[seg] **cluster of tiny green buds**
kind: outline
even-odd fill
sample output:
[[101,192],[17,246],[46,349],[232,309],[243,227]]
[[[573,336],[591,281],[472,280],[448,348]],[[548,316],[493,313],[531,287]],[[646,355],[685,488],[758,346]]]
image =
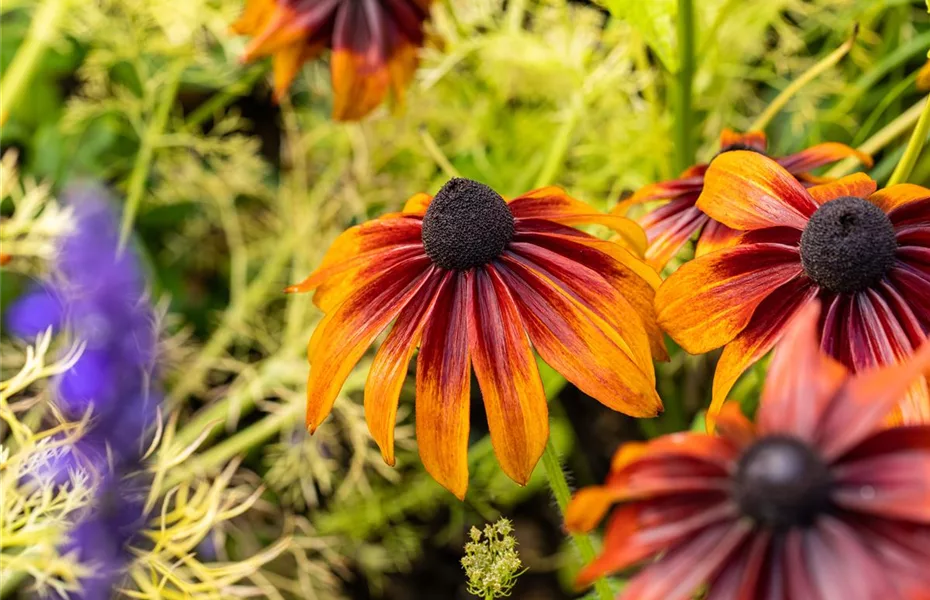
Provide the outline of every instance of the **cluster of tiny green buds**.
[[518,576],[524,572],[516,547],[517,541],[512,535],[513,527],[509,520],[502,518],[495,523],[486,525],[483,533],[475,527],[471,528],[470,535],[471,541],[465,545],[465,557],[460,560],[468,578],[468,589],[469,593],[485,600],[492,600],[509,596]]

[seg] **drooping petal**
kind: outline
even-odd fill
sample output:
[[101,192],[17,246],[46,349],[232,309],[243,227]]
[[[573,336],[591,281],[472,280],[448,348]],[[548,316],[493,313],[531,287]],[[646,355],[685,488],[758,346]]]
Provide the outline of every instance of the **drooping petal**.
[[735,520],[738,515],[737,507],[732,503],[685,496],[666,498],[656,501],[632,503],[619,508],[611,515],[604,541],[604,552],[580,572],[576,582],[580,586],[587,586],[599,577],[626,569],[649,558],[667,548],[672,548],[722,522]]
[[618,336],[606,322],[539,273],[534,272],[504,254],[498,270],[512,293],[534,346],[545,361],[583,391],[609,407],[633,416],[646,417],[655,416],[661,409],[661,403],[649,377],[618,345]]
[[434,268],[429,263],[428,257],[411,259],[386,270],[382,276],[354,293],[327,318],[324,331],[317,337],[316,351],[313,355],[307,386],[307,407],[306,422],[308,428],[312,434],[329,413],[342,386],[352,369],[378,334],[388,325],[420,290]]
[[705,177],[704,189],[696,205],[712,218],[734,229],[746,231],[771,227],[786,226],[803,230],[810,216],[815,212],[817,205],[801,184],[787,171],[770,159],[757,153],[748,151],[732,151],[719,155],[711,164]]
[[467,448],[468,444],[470,395],[470,358],[468,348],[467,322],[472,303],[471,291],[472,287],[470,271],[457,274],[446,288],[424,330],[417,365],[416,392],[416,433],[420,457],[427,471],[434,479],[460,499],[464,499],[468,483]]
[[454,276],[452,272],[434,270],[421,290],[399,314],[391,331],[373,359],[364,391],[364,405],[366,420],[372,437],[378,445],[387,464],[394,466],[394,431],[399,397],[408,369],[408,365],[419,343],[422,332],[432,315],[437,302]]
[[842,197],[868,198],[876,189],[878,184],[864,173],[855,173],[830,182],[808,188],[808,192],[817,204],[821,205],[828,201]]
[[[393,45],[393,49],[388,62],[388,69],[390,81],[390,88],[396,111],[400,109],[405,105],[406,90],[415,75],[418,63],[418,45],[398,38]],[[399,35],[392,32],[393,37]]]
[[619,215],[600,213],[585,203],[573,198],[560,188],[551,186],[531,191],[516,198],[509,202],[509,206],[515,219],[544,219],[565,225],[592,224],[604,225],[620,235],[629,246],[640,255],[645,251],[647,244],[646,236],[641,227],[630,219]]
[[739,243],[742,232],[730,228],[723,224],[708,218],[707,223],[698,239],[695,249],[695,259],[716,251],[731,247]]
[[796,248],[775,244],[754,244],[726,249],[687,263],[665,281],[656,294],[656,308],[660,325],[689,353],[700,354],[722,346],[732,340],[748,325],[757,306],[776,289],[802,274],[799,254]]
[[884,212],[889,213],[898,208],[914,202],[930,199],[930,189],[921,186],[908,183],[901,183],[887,187],[872,194],[868,199],[874,204],[881,208]]
[[697,194],[690,194],[671,201],[640,218],[639,222],[645,230],[650,243],[644,256],[648,264],[659,272],[675,256],[694,234],[700,231],[710,220],[705,214],[694,206],[697,198]]
[[525,485],[544,450],[549,433],[547,402],[532,350],[519,313],[510,291],[492,265],[474,270],[472,295],[474,299],[468,319],[468,336],[472,361],[477,379],[482,392],[493,447],[504,472],[520,485]]
[[823,411],[846,380],[848,373],[844,367],[822,352],[819,341],[819,322],[821,307],[811,294],[798,289],[785,296],[788,307],[769,306],[765,318],[785,331],[771,363],[757,418],[757,424],[761,435],[780,434],[793,436],[808,441],[814,441]]
[[622,347],[633,360],[650,376],[654,375],[649,339],[640,317],[621,292],[615,288],[595,270],[588,268],[584,262],[568,259],[539,246],[522,242],[511,243],[509,250],[525,263],[527,267],[542,273],[574,298],[582,303],[613,327],[623,341]]
[[835,162],[848,157],[854,157],[867,167],[873,167],[873,161],[871,156],[841,143],[831,142],[825,142],[807,148],[797,153],[778,158],[777,162],[792,173],[803,173],[824,165]]
[[282,102],[285,97],[290,86],[303,64],[321,53],[325,47],[324,42],[316,41],[309,43],[299,40],[275,51],[272,61],[273,67],[273,98],[275,102]]
[[880,428],[884,419],[901,400],[908,389],[922,374],[930,370],[930,343],[925,343],[921,348],[901,363],[871,369],[856,375],[841,390],[825,410],[818,435],[823,455],[830,458],[838,457]]
[[624,600],[690,600],[701,585],[712,579],[731,557],[732,553],[744,543],[751,530],[751,525],[744,521],[737,521],[708,528],[667,552],[662,558],[642,571],[628,582],[620,598]]
[[733,145],[740,144],[750,146],[764,153],[767,148],[767,141],[765,133],[761,131],[752,131],[740,133],[728,128],[724,128],[719,139],[721,150]]
[[334,26],[332,42],[331,72],[333,93],[333,119],[338,120],[356,120],[368,114],[384,100],[390,85],[390,73],[384,51],[386,44],[382,8],[378,2],[343,2],[339,7]]

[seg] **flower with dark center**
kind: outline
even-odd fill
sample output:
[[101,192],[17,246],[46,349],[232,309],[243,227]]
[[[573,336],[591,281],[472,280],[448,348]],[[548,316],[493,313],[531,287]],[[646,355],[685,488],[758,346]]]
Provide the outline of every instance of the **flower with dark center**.
[[424,42],[424,22],[428,17],[431,0],[248,0],[244,14],[232,27],[235,32],[253,37],[243,56],[245,62],[264,56],[273,55],[274,87],[276,100],[283,97],[303,63],[329,50],[333,93],[333,118],[339,120],[357,120],[368,114],[391,93],[397,105],[402,103],[405,89],[417,67],[417,52]]
[[[601,214],[555,187],[535,190],[507,202],[486,185],[458,177],[445,184],[434,199],[423,193],[410,199],[403,210],[352,228],[337,238],[316,273],[288,291],[315,291],[314,301],[326,314],[309,342],[307,425],[311,432],[326,418],[347,376],[377,336],[393,322],[393,327],[373,359],[365,391],[365,410],[369,428],[387,463],[394,464],[393,433],[399,396],[410,360],[419,346],[416,374],[416,425],[419,452],[428,472],[450,491],[463,498],[468,484],[467,453],[469,425],[470,372],[473,368],[484,399],[492,443],[503,470],[518,483],[526,483],[549,437],[547,405],[532,349],[579,388],[613,409],[635,416],[655,416],[661,409],[651,360],[668,358],[653,313],[654,291],[660,283],[657,273],[625,247],[644,250],[646,241],[642,229],[625,217]],[[581,223],[606,225],[625,239],[625,246],[599,239],[570,226]]]
[[[876,192],[876,182],[860,173],[807,189],[777,162],[755,152],[735,151],[721,155],[710,165],[697,207],[740,235],[729,247],[693,260],[671,275],[656,294],[656,308],[660,324],[688,353],[699,354],[724,346],[714,378],[712,403],[708,413],[710,425],[738,377],[772,348],[792,315],[817,298],[826,307],[821,322],[822,344],[828,353],[854,372],[892,363],[911,353],[930,334],[930,189],[904,183]],[[893,419],[907,423],[930,422],[930,395],[926,379],[919,379],[905,397]]]
[[819,303],[808,304],[790,325],[771,362],[755,426],[744,417],[735,403],[726,405],[718,420],[717,435],[678,433],[624,446],[617,452],[605,485],[579,490],[566,511],[566,523],[572,531],[590,531],[608,514],[602,553],[579,574],[578,582],[585,586],[600,577],[643,565],[628,581],[618,600],[689,600],[698,596],[707,600],[873,600],[878,598],[924,600],[930,585],[930,425],[886,427],[886,417],[914,381],[930,367],[930,343],[900,363],[854,375],[822,352],[819,343]]
[[[699,235],[694,254],[699,257],[733,244],[737,234],[720,222],[708,216],[695,205],[703,189],[708,164],[697,164],[684,171],[677,179],[647,185],[619,204],[612,212],[625,215],[633,205],[645,203],[664,202],[637,219],[647,233],[649,245],[645,255],[648,263],[658,270],[662,269],[694,235]],[[843,144],[828,142],[815,145],[800,152],[774,159],[805,185],[830,181],[813,175],[809,171],[847,157],[855,157],[864,164],[871,166],[872,162],[870,157]],[[749,151],[766,155],[767,142],[764,133],[756,131],[740,134],[725,128],[720,139],[720,150],[714,158],[733,151]]]

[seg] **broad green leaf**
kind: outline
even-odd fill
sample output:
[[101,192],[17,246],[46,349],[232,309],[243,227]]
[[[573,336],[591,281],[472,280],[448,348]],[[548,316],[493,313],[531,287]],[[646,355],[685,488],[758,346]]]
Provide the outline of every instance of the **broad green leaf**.
[[678,9],[676,0],[605,0],[604,4],[613,16],[628,22],[636,29],[648,45],[655,53],[669,72],[675,73],[678,69],[678,63],[676,35],[676,20]]

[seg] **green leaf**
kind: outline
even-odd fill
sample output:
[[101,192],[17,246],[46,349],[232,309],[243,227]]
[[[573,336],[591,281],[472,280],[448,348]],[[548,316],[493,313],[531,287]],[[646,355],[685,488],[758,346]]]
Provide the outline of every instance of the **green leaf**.
[[628,21],[638,32],[652,50],[658,57],[669,72],[673,73],[677,72],[679,67],[677,51],[676,30],[676,20],[678,9],[676,0],[606,0],[605,5],[614,17]]

